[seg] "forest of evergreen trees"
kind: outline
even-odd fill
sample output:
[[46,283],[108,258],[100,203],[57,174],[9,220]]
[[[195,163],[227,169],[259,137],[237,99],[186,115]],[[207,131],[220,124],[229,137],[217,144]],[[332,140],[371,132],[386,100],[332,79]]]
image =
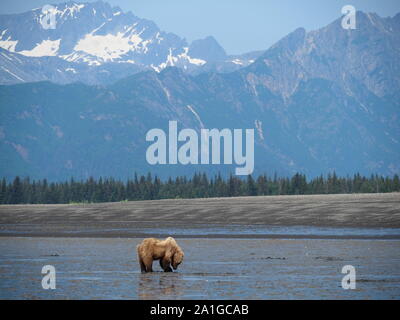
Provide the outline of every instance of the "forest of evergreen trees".
[[196,174],[191,178],[179,177],[162,181],[157,177],[152,177],[150,173],[145,176],[135,175],[134,179],[130,179],[124,182],[110,178],[88,179],[84,181],[76,181],[72,179],[68,181],[57,183],[49,183],[46,179],[38,181],[32,181],[28,178],[17,177],[9,183],[3,178],[0,185],[0,204],[59,204],[104,202],[188,198],[229,197],[246,196],[277,195],[320,194],[359,193],[383,193],[400,191],[400,184],[398,174],[392,178],[375,175],[365,177],[357,174],[352,177],[338,177],[334,172],[326,177],[322,176],[309,180],[302,174],[296,174],[291,178],[281,178],[262,175],[255,179],[251,175],[244,179],[233,176],[225,179],[218,175],[209,179],[206,174]]

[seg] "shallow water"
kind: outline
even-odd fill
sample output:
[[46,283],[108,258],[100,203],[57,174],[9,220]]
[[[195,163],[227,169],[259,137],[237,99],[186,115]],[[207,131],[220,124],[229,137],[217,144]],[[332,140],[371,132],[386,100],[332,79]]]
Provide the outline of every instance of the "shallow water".
[[[0,239],[0,299],[7,299],[321,299],[400,299],[400,240],[385,240],[269,239],[177,239],[185,253],[185,260],[176,273],[155,272],[151,274],[140,274],[135,251],[135,247],[142,239],[90,238],[8,238]],[[357,276],[357,290],[345,290],[341,288],[342,267],[349,264],[356,268]],[[53,265],[56,269],[56,290],[43,290],[41,284],[42,277],[41,270],[44,265]],[[160,271],[158,262],[154,262],[154,269]]]
[[[232,236],[259,236],[267,238],[269,237],[278,236],[282,238],[286,237],[290,239],[294,236],[330,237],[334,238],[341,237],[363,237],[374,238],[387,236],[397,240],[400,236],[400,229],[396,228],[343,228],[323,227],[301,226],[276,226],[254,225],[232,225],[226,226],[208,225],[203,227],[197,226],[196,228],[172,227],[168,229],[169,232],[177,236],[211,236],[215,235]],[[154,228],[149,229],[142,228],[141,232],[148,234],[161,234],[165,233],[165,228]]]
[[167,222],[163,222],[162,227],[157,228],[152,224],[137,222],[128,227],[96,225],[95,226],[83,224],[71,225],[58,224],[54,225],[30,224],[9,224],[0,226],[0,235],[12,237],[67,237],[65,238],[73,237],[84,238],[88,237],[105,238],[114,238],[118,237],[131,238],[151,237],[164,238],[172,234],[178,238],[243,238],[266,239],[371,239],[400,240],[400,228],[363,228],[347,227],[343,228],[333,227],[301,226],[290,226],[229,224],[228,226],[219,224],[198,224],[192,225]]

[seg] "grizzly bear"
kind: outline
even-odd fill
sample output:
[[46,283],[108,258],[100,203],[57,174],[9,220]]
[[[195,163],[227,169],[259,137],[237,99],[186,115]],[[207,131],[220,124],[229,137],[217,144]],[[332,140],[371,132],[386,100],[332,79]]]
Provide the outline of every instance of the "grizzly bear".
[[183,260],[184,254],[183,250],[179,246],[173,237],[169,237],[164,240],[160,240],[153,238],[148,238],[143,240],[142,243],[137,246],[137,250],[138,258],[141,270],[142,273],[149,272],[153,272],[152,265],[154,260],[159,260],[161,268],[166,272],[172,272],[170,264],[175,271]]

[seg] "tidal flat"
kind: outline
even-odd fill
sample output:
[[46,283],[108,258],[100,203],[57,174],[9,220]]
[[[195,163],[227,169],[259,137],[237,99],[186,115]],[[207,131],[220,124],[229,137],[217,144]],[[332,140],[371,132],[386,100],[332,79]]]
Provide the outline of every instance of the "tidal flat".
[[[400,299],[400,193],[388,194],[257,197],[241,198],[170,200],[97,204],[51,205],[0,205],[0,299],[238,299]],[[161,237],[174,236],[185,252],[185,262],[173,273],[163,273],[155,260],[154,267],[156,273],[140,274],[135,247],[145,237]],[[43,290],[41,268],[46,265],[53,265],[56,271],[56,290]],[[342,289],[342,268],[347,265],[355,266],[356,274],[356,290]]]
[[[392,240],[278,239],[179,239],[178,242],[185,252],[185,260],[175,273],[162,273],[158,261],[154,261],[154,273],[140,274],[135,247],[142,239],[94,238],[58,238],[2,237],[0,244],[0,299],[268,299],[400,299],[400,240]],[[43,276],[41,270],[44,265],[54,265],[56,272],[56,289],[43,290],[41,283]],[[356,290],[343,290],[341,283],[344,276],[341,272],[344,265],[353,265],[356,270]]]

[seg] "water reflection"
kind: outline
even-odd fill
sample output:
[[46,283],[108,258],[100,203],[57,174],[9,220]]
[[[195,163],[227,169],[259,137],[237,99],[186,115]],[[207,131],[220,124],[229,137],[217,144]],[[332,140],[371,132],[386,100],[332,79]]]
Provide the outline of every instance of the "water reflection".
[[[156,272],[142,275],[132,248],[143,239],[37,238],[11,238],[1,238],[0,245],[0,299],[164,299],[294,299],[400,299],[400,240],[324,240],[224,239],[179,239],[187,258],[175,273]],[[57,272],[57,290],[43,290],[41,286],[42,277],[41,270],[44,264],[55,265]],[[341,286],[342,275],[341,270],[344,265],[354,265],[357,269],[357,290],[343,290]],[[45,257],[55,252],[60,253],[59,257]]]
[[174,273],[155,272],[151,273],[139,274],[138,297],[140,299],[146,300],[153,299],[179,299],[183,296],[184,292],[184,283],[180,274],[178,273]]

